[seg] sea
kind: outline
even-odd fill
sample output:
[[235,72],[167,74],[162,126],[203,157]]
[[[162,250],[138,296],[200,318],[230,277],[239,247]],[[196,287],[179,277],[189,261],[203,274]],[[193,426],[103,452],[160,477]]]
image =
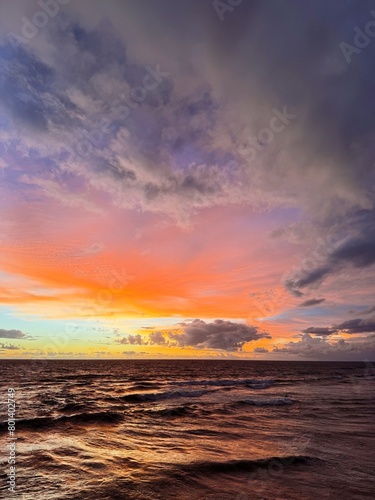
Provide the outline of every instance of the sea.
[[[371,363],[202,360],[2,360],[0,365],[1,381],[1,459],[0,498],[35,500],[111,499],[152,500],[263,500],[375,499],[375,366]],[[9,393],[15,402],[15,431],[10,437],[7,417]],[[15,492],[9,490],[9,443],[16,443],[13,447]]]

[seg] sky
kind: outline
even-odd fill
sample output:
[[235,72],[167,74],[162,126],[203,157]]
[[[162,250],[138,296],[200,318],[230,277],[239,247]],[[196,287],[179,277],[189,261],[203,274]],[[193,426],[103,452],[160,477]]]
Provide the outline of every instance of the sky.
[[366,0],[161,0],[154,2],[143,0],[1,0],[0,14],[0,358],[198,358],[294,360],[375,360],[375,164],[375,2]]

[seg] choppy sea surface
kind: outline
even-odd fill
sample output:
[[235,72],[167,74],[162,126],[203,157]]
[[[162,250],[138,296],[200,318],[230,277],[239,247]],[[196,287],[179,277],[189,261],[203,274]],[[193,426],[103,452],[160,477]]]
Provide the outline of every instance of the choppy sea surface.
[[92,361],[18,361],[1,361],[1,401],[5,402],[8,387],[15,389],[16,413],[16,494],[7,491],[7,456],[5,450],[8,428],[5,405],[2,405],[0,429],[2,436],[0,498],[47,499],[221,500],[280,499],[356,499],[375,498],[375,370],[371,363],[340,363],[176,360]]

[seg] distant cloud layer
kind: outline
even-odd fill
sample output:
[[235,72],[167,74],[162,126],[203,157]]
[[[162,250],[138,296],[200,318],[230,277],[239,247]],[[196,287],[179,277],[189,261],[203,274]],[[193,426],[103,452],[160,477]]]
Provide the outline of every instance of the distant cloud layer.
[[[115,341],[122,344],[137,345],[157,345],[167,347],[191,347],[199,349],[217,349],[231,352],[240,351],[245,344],[263,338],[272,338],[267,332],[261,331],[257,327],[235,322],[218,319],[211,322],[207,322],[200,319],[195,319],[193,321],[179,324],[181,331],[171,331],[163,333],[159,331],[150,333],[146,339],[139,334],[135,335],[129,335]],[[255,352],[266,352],[261,350]]]
[[27,337],[22,331],[18,330],[10,330],[0,329],[0,338],[19,339],[23,339]]
[[348,342],[342,338],[334,342],[328,342],[327,337],[312,337],[306,332],[298,342],[289,342],[283,346],[276,346],[273,351],[275,353],[310,359],[329,359],[346,360],[352,358],[363,361],[374,355],[375,351],[375,342],[373,338],[368,340],[356,343]]
[[18,350],[23,349],[20,347],[12,344],[8,344],[0,343],[0,350]]
[[120,343],[120,344],[131,345],[147,345],[147,343],[140,334],[134,334],[136,335],[131,335],[125,336],[116,341]]

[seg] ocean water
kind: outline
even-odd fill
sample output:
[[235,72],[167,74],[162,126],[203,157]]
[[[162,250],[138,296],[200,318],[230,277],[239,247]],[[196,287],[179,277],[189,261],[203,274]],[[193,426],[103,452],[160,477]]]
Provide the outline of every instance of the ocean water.
[[335,363],[187,360],[165,361],[144,360],[48,361],[19,361],[1,361],[1,402],[6,402],[8,387],[15,388],[16,414],[16,494],[7,490],[7,457],[5,449],[8,430],[5,404],[2,405],[0,430],[2,435],[0,498],[45,499],[158,499],[167,500],[334,499],[356,499],[375,498],[375,368],[369,363]]

